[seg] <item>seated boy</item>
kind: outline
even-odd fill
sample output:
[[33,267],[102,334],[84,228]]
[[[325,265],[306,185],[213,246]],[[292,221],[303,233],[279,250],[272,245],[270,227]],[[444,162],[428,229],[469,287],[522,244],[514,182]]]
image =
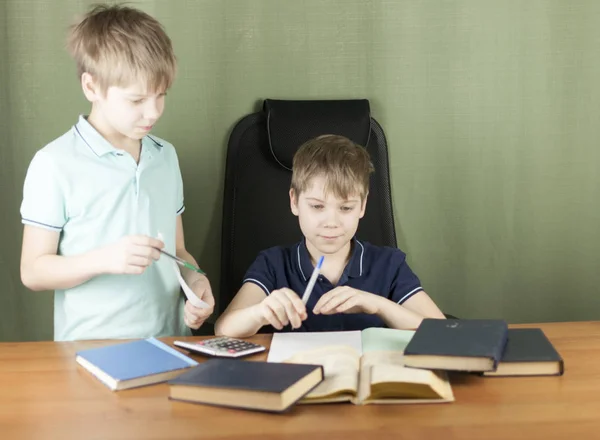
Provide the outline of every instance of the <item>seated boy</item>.
[[[404,253],[396,248],[375,246],[354,238],[359,221],[364,216],[367,200],[370,174],[373,168],[366,150],[342,136],[324,135],[305,143],[294,156],[291,188],[289,193],[292,213],[298,217],[304,239],[290,248],[276,247],[261,252],[246,274],[242,287],[215,325],[215,333],[235,337],[246,337],[254,334],[266,324],[277,330],[324,331],[361,330],[370,327],[387,327],[401,329],[415,329],[425,317],[444,319],[443,314],[422,288],[419,280],[407,264]],[[322,255],[324,260],[320,275],[305,306],[301,298],[316,263]]]
[[70,32],[69,49],[76,62],[83,93],[91,103],[90,116],[82,116],[69,131],[36,153],[26,175],[21,212],[24,229],[21,262],[21,279],[32,290],[56,290],[54,298],[54,340],[129,338],[191,334],[189,328],[198,328],[212,312],[214,301],[207,277],[190,270],[182,270],[183,276],[195,294],[211,306],[206,309],[196,308],[189,301],[184,304],[172,260],[162,257],[159,250],[163,248],[195,265],[195,259],[186,251],[181,215],[184,210],[182,180],[175,149],[171,144],[148,133],[163,113],[166,92],[175,78],[176,61],[171,42],[159,22],[145,13],[128,7],[100,5],[92,9]]

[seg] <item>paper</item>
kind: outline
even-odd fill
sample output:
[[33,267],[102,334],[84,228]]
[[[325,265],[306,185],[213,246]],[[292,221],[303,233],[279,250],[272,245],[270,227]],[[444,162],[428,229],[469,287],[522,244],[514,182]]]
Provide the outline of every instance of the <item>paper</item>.
[[176,274],[178,280],[187,298],[195,307],[202,308],[210,308],[209,304],[200,299],[191,289],[187,284],[181,275],[180,269],[177,263],[173,261],[171,261],[174,270]]
[[[177,278],[179,283],[183,290],[185,295],[192,305],[196,307],[205,309],[210,308],[210,305],[199,298],[196,295],[187,284],[183,278],[181,274],[179,266],[176,262],[171,260],[172,266]],[[160,232],[158,232],[158,239],[164,242],[163,234]]]
[[306,332],[274,333],[267,360],[269,362],[282,362],[290,358],[297,353],[317,348],[336,345],[348,346],[354,349],[360,354],[362,353],[361,331],[342,331],[340,332],[316,332],[312,333]]

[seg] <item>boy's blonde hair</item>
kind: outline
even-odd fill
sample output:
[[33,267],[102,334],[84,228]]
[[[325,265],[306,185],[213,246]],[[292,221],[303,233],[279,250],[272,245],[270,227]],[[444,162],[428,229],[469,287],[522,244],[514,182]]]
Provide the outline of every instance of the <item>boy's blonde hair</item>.
[[96,5],[80,21],[71,27],[67,45],[69,52],[76,62],[79,78],[85,72],[91,74],[104,93],[110,86],[126,87],[143,80],[148,92],[166,91],[174,80],[176,72],[176,60],[170,39],[159,22],[149,15],[139,10],[120,5]]
[[312,178],[322,175],[325,179],[325,193],[332,192],[335,197],[345,200],[354,195],[359,195],[363,202],[368,193],[370,175],[374,170],[367,150],[343,136],[335,135],[323,135],[304,143],[295,154],[293,159],[291,188],[298,197],[302,191],[307,190]]

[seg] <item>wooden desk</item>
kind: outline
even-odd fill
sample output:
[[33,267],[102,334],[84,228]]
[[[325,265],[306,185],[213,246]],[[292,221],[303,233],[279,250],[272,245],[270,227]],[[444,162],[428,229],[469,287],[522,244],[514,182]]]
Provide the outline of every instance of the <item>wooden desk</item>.
[[[456,402],[448,404],[356,406],[349,404],[311,405],[296,406],[288,414],[278,415],[228,409],[169,401],[167,384],[117,392],[112,392],[75,363],[75,351],[89,347],[104,345],[115,341],[65,343],[41,342],[0,344],[0,438],[4,440],[21,439],[190,439],[195,438],[252,439],[367,439],[373,436],[398,439],[505,439],[526,438],[561,439],[600,438],[600,322],[539,324],[564,358],[566,370],[564,377],[514,378],[484,378],[472,375],[451,375]],[[259,335],[252,340],[269,345],[270,336]],[[264,354],[253,359],[265,358]]]

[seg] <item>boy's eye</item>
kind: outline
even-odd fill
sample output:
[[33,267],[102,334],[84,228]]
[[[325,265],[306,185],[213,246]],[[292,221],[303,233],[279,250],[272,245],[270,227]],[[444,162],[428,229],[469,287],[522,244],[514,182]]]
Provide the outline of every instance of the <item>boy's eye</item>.
[[323,205],[321,204],[310,204],[311,208],[318,210],[323,209]]
[[141,104],[144,100],[144,98],[141,99],[133,100],[132,99],[132,103],[137,104]]
[[341,209],[343,212],[349,212],[353,210],[355,208],[352,206],[342,206]]

